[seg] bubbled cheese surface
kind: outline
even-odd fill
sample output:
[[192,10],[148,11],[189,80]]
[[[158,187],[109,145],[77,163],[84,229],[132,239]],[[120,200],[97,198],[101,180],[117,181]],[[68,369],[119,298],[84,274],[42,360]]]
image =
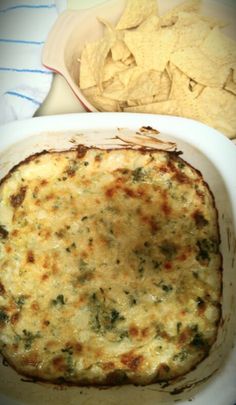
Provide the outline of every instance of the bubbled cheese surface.
[[120,384],[128,382],[146,384],[156,381],[169,380],[190,370],[206,356],[215,340],[220,316],[221,276],[221,260],[216,211],[211,193],[200,174],[174,153],[123,149],[107,150],[79,148],[73,151],[46,153],[32,157],[16,167],[0,184],[0,350],[9,363],[22,374],[50,381],[80,384]]

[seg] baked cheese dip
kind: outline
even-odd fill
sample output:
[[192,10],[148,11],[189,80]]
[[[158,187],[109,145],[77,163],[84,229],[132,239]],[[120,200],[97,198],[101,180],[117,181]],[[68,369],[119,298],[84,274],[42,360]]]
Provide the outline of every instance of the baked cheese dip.
[[74,150],[59,152],[45,152],[32,156],[14,168],[2,181],[0,187],[0,350],[6,361],[20,373],[26,376],[45,381],[83,385],[149,384],[154,382],[167,381],[190,371],[206,357],[216,338],[221,312],[221,260],[217,213],[212,194],[200,173],[188,164],[175,152],[125,148],[109,150],[80,146]]

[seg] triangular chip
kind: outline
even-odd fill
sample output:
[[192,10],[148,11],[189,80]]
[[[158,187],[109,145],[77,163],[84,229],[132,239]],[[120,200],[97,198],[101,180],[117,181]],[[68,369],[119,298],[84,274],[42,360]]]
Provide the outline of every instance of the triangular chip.
[[89,53],[93,51],[92,50],[93,44],[87,44],[83,49],[81,54],[80,61],[80,81],[79,81],[81,90],[82,89],[87,88],[95,85],[96,81],[89,60]]
[[[104,90],[103,95],[119,101],[136,100],[145,97],[149,97],[157,93],[160,85],[160,81],[161,73],[156,71],[142,71],[139,67],[131,69],[130,68],[130,72],[127,71],[123,72],[125,74],[118,74],[118,79],[113,81],[113,83]],[[130,73],[122,83],[122,80],[128,72]]]
[[160,20],[158,16],[156,15],[151,15],[141,23],[137,29],[139,30],[137,31],[144,31],[142,32],[148,31],[146,32],[155,31],[159,28],[159,22]]
[[235,95],[236,95],[236,84],[233,79],[234,79],[233,76],[233,69],[231,69],[230,73],[227,79],[226,83],[224,87],[224,89]]
[[145,20],[148,16],[153,15],[157,15],[158,13],[157,2],[156,0],[128,0],[127,3],[126,7],[118,23],[117,24],[116,29],[120,30],[125,29],[136,27]]
[[87,50],[87,59],[94,78],[95,80],[95,84],[102,88],[103,72],[104,67],[105,63],[105,60],[110,50],[112,45],[114,42],[114,38],[111,36],[106,36],[101,39],[97,41],[90,43],[89,42],[86,46]]
[[203,41],[207,36],[211,30],[208,24],[200,20],[200,21],[195,22],[190,25],[182,25],[179,21],[174,25],[173,29],[175,32],[177,37],[177,41],[175,45],[175,50],[181,49],[183,48],[195,46],[196,47],[202,44]]
[[206,87],[199,96],[199,97],[195,99],[191,111],[193,118],[197,119],[206,124],[217,129],[225,134],[230,137],[236,137],[236,99],[234,95],[222,89]]
[[186,12],[199,12],[200,10],[201,0],[188,0],[184,2],[171,9],[160,18],[160,25],[165,27],[168,26],[175,24],[178,19],[178,14],[183,11]]
[[103,74],[102,79],[102,81],[107,81],[118,73],[122,71],[127,70],[127,66],[123,63],[121,61],[117,61],[115,62],[111,57],[107,57],[106,61],[105,62]]
[[89,100],[91,103],[97,110],[102,111],[114,112],[115,111],[120,111],[119,103],[116,101],[105,97],[100,95],[89,96]]
[[160,84],[158,88],[158,92],[157,93],[154,97],[154,102],[159,102],[168,100],[171,88],[171,81],[168,74],[166,70],[161,74]]
[[174,34],[171,29],[160,29],[155,32],[149,32],[129,31],[125,32],[124,40],[129,49],[134,56],[136,61],[137,65],[146,69],[154,69],[160,71],[164,71],[167,63],[174,48],[176,39]]
[[216,87],[223,87],[224,84],[228,76],[230,67],[227,65],[222,65],[215,63],[204,54],[202,52],[198,47],[189,47],[177,51],[172,54],[170,58],[171,62],[179,68],[183,72],[192,79],[199,83],[207,86]]
[[184,100],[189,101],[189,99],[193,99],[199,96],[200,92],[203,90],[204,86],[197,83],[191,79],[175,66],[171,64],[169,66],[172,76],[172,81],[171,88],[169,96],[169,100],[170,99],[178,100],[182,105]]
[[143,105],[142,105],[131,107],[124,108],[124,111],[129,112],[150,113],[162,114],[167,115],[179,115],[179,110],[178,103],[174,100],[166,100],[168,101],[154,103]]
[[205,39],[200,48],[203,53],[210,59],[214,62],[222,64],[231,63],[236,63],[236,41],[225,35],[220,31],[219,27],[215,27],[208,35]]

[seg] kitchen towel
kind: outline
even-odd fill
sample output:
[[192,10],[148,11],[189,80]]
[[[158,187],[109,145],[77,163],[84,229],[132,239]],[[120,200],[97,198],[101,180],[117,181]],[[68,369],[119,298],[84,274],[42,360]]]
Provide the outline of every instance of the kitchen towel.
[[59,13],[66,7],[66,0],[1,0],[0,5],[0,125],[10,121],[32,117],[35,112],[44,100],[49,92],[53,77],[53,73],[42,65],[41,60],[42,49],[48,34]]

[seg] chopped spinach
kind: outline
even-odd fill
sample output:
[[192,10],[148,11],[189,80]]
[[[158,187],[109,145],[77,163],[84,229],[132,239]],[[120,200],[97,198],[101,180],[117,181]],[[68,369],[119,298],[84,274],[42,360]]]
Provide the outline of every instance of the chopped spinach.
[[195,259],[201,263],[205,263],[205,262],[209,263],[210,259],[210,254],[213,253],[218,253],[218,244],[216,241],[209,239],[205,239],[205,238],[197,241],[197,244],[198,252]]
[[0,324],[3,323],[5,323],[9,321],[9,317],[5,311],[6,310],[0,309]]
[[38,332],[34,334],[31,332],[25,329],[21,332],[23,332],[23,336],[21,338],[24,342],[24,347],[26,350],[31,349],[32,345],[32,344],[34,341],[36,339],[41,337],[40,333]]
[[172,285],[168,284],[162,284],[161,286],[162,290],[168,293],[169,292],[173,290],[173,289]]
[[59,294],[56,298],[51,301],[52,305],[56,306],[60,306],[65,305],[65,301],[64,296],[63,294]]
[[119,322],[125,319],[117,310],[116,308],[112,308],[106,304],[102,298],[97,293],[93,293],[90,299],[90,308],[91,312],[90,323],[93,330],[102,334],[106,333],[107,331],[114,330]]
[[145,171],[144,173],[143,167],[139,167],[135,169],[132,172],[132,178],[133,182],[138,182],[144,180],[145,176]]
[[21,296],[18,296],[15,300],[16,305],[21,309],[25,303],[25,301],[27,297],[23,295],[19,295]]
[[177,252],[178,249],[176,244],[170,241],[163,241],[163,243],[159,246],[161,253],[165,256],[167,260],[170,260],[176,256]]
[[9,233],[5,227],[6,226],[0,225],[0,238],[5,239],[7,238]]
[[207,350],[209,347],[209,345],[207,341],[203,336],[202,333],[198,333],[200,332],[196,333],[190,343],[190,345],[194,347],[199,349],[203,349]]

